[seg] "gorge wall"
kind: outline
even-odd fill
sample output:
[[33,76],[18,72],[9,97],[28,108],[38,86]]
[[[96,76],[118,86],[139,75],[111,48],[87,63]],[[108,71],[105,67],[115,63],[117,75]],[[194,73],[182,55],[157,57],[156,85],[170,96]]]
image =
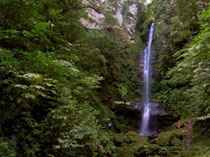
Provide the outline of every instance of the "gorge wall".
[[109,1],[101,0],[97,1],[91,0],[83,0],[83,3],[86,7],[86,11],[88,15],[87,19],[82,18],[81,21],[87,28],[92,29],[103,29],[109,27],[113,27],[113,26],[122,28],[126,31],[130,38],[131,39],[133,39],[133,34],[134,36],[137,20],[137,12],[138,8],[137,7],[139,2],[136,0],[133,1],[129,0],[112,1],[108,0]]

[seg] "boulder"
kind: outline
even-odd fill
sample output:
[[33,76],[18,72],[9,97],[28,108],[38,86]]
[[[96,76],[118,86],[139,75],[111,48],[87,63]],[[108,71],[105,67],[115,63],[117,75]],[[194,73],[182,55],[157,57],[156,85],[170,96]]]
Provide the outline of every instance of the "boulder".
[[128,157],[145,156],[167,156],[168,151],[167,150],[167,149],[161,147],[155,144],[152,144],[148,143],[148,138],[146,137],[141,136],[135,132],[131,131],[125,134],[116,134],[118,135],[114,137],[114,143],[116,147],[115,152],[116,155],[120,157]]
[[176,129],[176,130],[169,131],[167,132],[163,132],[158,135],[157,140],[157,144],[161,146],[182,146],[183,144],[183,135],[181,130]]
[[166,112],[164,109],[163,104],[158,103],[157,108],[157,128],[158,132],[160,132],[170,130],[175,128],[177,126],[171,126],[180,119],[180,115],[171,114]]

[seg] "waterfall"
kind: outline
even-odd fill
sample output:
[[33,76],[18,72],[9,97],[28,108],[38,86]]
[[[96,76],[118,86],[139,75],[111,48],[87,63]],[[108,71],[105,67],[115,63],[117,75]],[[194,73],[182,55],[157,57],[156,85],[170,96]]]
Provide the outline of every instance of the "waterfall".
[[151,113],[150,113],[152,109],[152,103],[150,103],[150,91],[149,84],[150,76],[150,63],[151,49],[153,37],[154,29],[154,23],[152,23],[149,34],[149,39],[148,44],[144,51],[144,107],[142,119],[140,134],[144,136],[149,136],[151,134],[149,129],[150,117]]

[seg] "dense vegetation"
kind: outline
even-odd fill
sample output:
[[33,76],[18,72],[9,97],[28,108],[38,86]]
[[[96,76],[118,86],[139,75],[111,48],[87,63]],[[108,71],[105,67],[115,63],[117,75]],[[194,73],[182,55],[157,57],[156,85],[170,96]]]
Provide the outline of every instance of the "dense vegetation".
[[138,92],[135,88],[135,82],[137,75],[137,70],[132,60],[136,47],[127,40],[125,34],[122,29],[116,30],[112,29],[89,31],[79,22],[81,17],[87,18],[81,0],[63,0],[59,1],[43,0],[30,0],[26,1],[18,0],[13,0],[7,1],[1,0],[0,5],[1,9],[0,14],[0,81],[1,94],[0,107],[0,129],[1,141],[5,143],[0,149],[5,152],[4,156],[46,156],[72,156],[82,154],[90,155],[97,154],[99,147],[105,154],[111,152],[114,146],[110,139],[110,135],[103,131],[107,124],[115,115],[106,107],[115,101],[126,101],[135,99]]
[[[155,36],[153,50],[154,50],[153,61],[154,72],[153,73],[153,100],[155,101],[162,102],[167,110],[172,113],[176,113],[182,116],[182,118],[193,118],[195,122],[196,131],[208,136],[210,131],[209,120],[210,109],[209,90],[209,62],[210,58],[209,35],[209,24],[210,8],[207,1],[203,0],[195,1],[172,1],[169,3],[165,0],[161,0],[157,1],[152,1],[145,13],[147,16],[141,25],[140,29],[146,30],[143,28],[148,26],[153,20],[156,25]],[[142,32],[142,37],[145,37],[144,32]]]
[[199,134],[195,136],[205,135],[209,139],[210,131],[210,101],[209,97],[210,93],[209,88],[210,88],[209,75],[210,71],[209,67],[210,59],[209,25],[210,15],[210,8],[209,1],[203,0],[180,0],[176,1],[158,0],[154,0],[145,8],[142,4],[139,11],[142,13],[139,17],[140,19],[137,28],[140,33],[142,41],[144,42],[148,35],[148,31],[152,22],[155,22],[155,31],[153,49],[153,59],[152,63],[153,69],[152,91],[153,101],[163,103],[165,108],[169,112],[179,114],[182,118],[183,122],[190,118],[194,120],[194,130]]
[[[0,156],[66,156],[136,156],[167,155],[170,146],[181,146],[182,136],[178,130],[167,133],[167,142],[163,141],[164,133],[159,136],[156,142],[140,136],[134,132],[122,133],[116,115],[108,108],[116,101],[126,102],[140,99],[141,91],[136,82],[138,78],[138,69],[134,62],[134,57],[143,47],[147,40],[148,32],[151,23],[155,22],[156,26],[154,44],[153,69],[153,100],[161,102],[169,112],[179,114],[185,118],[194,117],[198,132],[209,136],[210,93],[209,67],[210,53],[210,29],[210,7],[205,0],[182,0],[169,2],[165,0],[155,0],[146,7],[143,2],[138,4],[138,22],[136,28],[136,42],[132,43],[124,29],[115,26],[114,18],[107,14],[103,29],[97,30],[91,30],[82,25],[81,18],[88,18],[85,8],[92,6],[83,5],[82,0],[0,0],[0,125]],[[129,4],[133,4],[129,0],[124,6],[123,10],[125,15]],[[107,125],[110,121],[113,125],[112,131],[108,130]],[[111,4],[117,1],[110,0]]]
[[[208,118],[210,102],[208,95],[209,95],[209,45],[209,9],[208,2],[204,0],[194,1],[195,0],[187,1],[182,0],[176,1],[172,1],[169,3],[165,0],[160,0],[152,2],[139,18],[143,17],[144,20],[138,24],[138,28],[141,32],[141,36],[143,40],[147,34],[150,24],[155,21],[155,27],[156,25],[153,50],[153,90],[153,100],[164,103],[166,109],[171,112],[179,114],[185,117],[195,117],[206,116],[207,120]],[[145,10],[145,7],[140,10]]]
[[[156,71],[156,81],[161,82],[159,86],[156,87],[158,92],[156,96],[159,100],[164,101],[164,104],[175,112],[183,112],[187,115],[192,116],[199,116],[210,113],[209,108],[209,101],[208,97],[209,93],[208,89],[209,85],[208,79],[209,65],[209,56],[208,35],[206,34],[208,31],[209,15],[208,10],[201,13],[201,11],[207,9],[207,3],[202,1],[189,1],[187,4],[186,1],[178,1],[178,3],[172,2],[169,6],[164,0],[161,4],[159,0],[159,4],[154,4],[157,9],[159,5],[163,6],[164,12],[167,16],[161,15],[161,9],[155,16],[156,22],[156,26],[155,53],[154,59],[156,60],[155,67]],[[186,7],[189,7],[188,12],[185,11]]]
[[[160,87],[156,86],[156,94],[154,99],[163,102],[168,110],[172,111],[185,117],[192,117],[200,119],[199,117],[205,121],[200,123],[206,124],[202,126],[206,135],[209,135],[209,118],[208,114],[210,114],[209,85],[209,62],[210,58],[209,53],[210,49],[209,48],[209,11],[210,9],[207,2],[201,0],[199,1],[178,1],[177,3],[173,2],[169,5],[164,1],[154,2],[154,11],[159,5],[163,6],[164,12],[166,16],[161,15],[161,10],[158,11],[158,14],[155,14],[156,24],[156,36],[154,50],[156,54],[154,55],[156,73],[155,77],[157,82],[161,82]],[[188,8],[186,12],[186,7]]]

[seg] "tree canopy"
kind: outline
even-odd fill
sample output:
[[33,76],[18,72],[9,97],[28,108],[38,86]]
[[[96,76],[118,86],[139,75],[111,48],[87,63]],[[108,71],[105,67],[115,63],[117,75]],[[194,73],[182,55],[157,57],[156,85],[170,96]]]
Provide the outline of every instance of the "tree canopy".
[[[121,26],[112,14],[118,11],[120,3],[116,0],[100,1],[89,0],[85,2],[80,0],[0,0],[0,129],[0,156],[21,157],[49,156],[53,157],[62,156],[68,157],[77,156],[167,156],[171,150],[163,145],[164,139],[171,138],[168,144],[176,147],[181,145],[182,135],[179,130],[161,134],[155,141],[137,134],[137,129],[127,125],[129,117],[117,114],[118,110],[114,112],[109,108],[117,102],[123,104],[131,104],[127,102],[141,101],[142,90],[142,77],[139,71],[140,66],[139,59],[148,39],[148,34],[151,23],[155,21],[155,29],[152,62],[152,101],[164,103],[164,107],[169,113],[178,114],[183,118],[194,118],[198,135],[205,135],[209,138],[210,102],[210,68],[210,4],[205,0],[154,0],[146,6],[145,1],[127,1],[122,4],[121,12],[123,21]],[[92,9],[105,16],[102,21],[94,21],[88,14],[88,9]],[[101,29],[90,29],[82,23],[82,19],[92,22],[100,22]],[[129,14],[129,9],[131,5],[136,5],[138,9],[136,16]],[[135,32],[128,30],[127,23],[132,23],[136,18]],[[107,123],[112,123],[112,130],[108,130]]]

